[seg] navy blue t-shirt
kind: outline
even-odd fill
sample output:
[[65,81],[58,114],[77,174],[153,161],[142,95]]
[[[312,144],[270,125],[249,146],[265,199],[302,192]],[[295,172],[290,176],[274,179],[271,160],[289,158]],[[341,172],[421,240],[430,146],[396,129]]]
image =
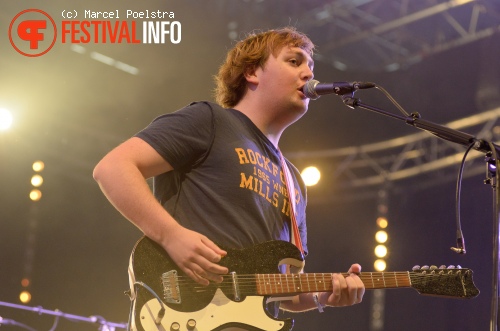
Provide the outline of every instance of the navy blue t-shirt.
[[[225,109],[213,103],[201,102],[192,104],[178,111],[158,117],[146,128],[136,135],[148,143],[168,162],[173,166],[174,170],[154,178],[154,193],[157,198],[179,223],[185,227],[203,234],[220,245],[229,248],[240,248],[270,240],[281,240],[290,241],[290,203],[278,151],[275,147],[247,116],[235,109]],[[287,161],[294,180],[297,209],[297,220],[304,249],[307,253],[306,222],[305,212],[306,202],[306,189],[297,169]]]

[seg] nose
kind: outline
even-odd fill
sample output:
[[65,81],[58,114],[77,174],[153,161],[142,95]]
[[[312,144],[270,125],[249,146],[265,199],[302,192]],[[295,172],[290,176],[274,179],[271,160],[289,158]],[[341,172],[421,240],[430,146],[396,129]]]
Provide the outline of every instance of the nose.
[[307,81],[311,80],[314,76],[313,70],[308,66],[306,65],[304,70],[302,74],[302,79],[306,81]]

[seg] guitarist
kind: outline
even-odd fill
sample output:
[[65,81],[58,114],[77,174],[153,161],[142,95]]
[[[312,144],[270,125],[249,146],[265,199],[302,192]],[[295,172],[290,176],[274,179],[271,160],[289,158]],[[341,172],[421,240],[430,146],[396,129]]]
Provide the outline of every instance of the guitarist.
[[[217,84],[215,95],[218,104],[207,102],[195,102],[175,112],[159,116],[147,127],[106,155],[95,168],[93,176],[109,201],[147,236],[162,246],[178,267],[194,280],[203,285],[220,281],[229,270],[218,263],[226,253],[221,247],[240,248],[271,240],[293,240],[307,255],[306,220],[306,189],[297,169],[282,157],[277,144],[284,130],[307,112],[309,100],[302,92],[303,85],[313,77],[313,44],[308,37],[292,28],[288,27],[254,34],[239,42],[229,51],[215,78]],[[359,264],[352,264],[347,277],[337,274],[332,275],[333,292],[317,294],[304,293],[282,302],[279,308],[290,311],[302,311],[329,306],[345,306],[362,302],[365,287],[357,274],[362,270]],[[154,193],[151,192],[145,179],[154,177]],[[298,230],[295,237],[291,222],[296,222]]]

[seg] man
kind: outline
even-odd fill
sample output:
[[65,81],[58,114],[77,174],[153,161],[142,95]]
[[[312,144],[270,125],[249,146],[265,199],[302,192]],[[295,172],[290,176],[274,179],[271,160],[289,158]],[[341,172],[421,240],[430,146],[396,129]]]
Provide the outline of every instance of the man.
[[[206,286],[211,282],[221,282],[228,269],[218,263],[227,252],[219,247],[240,248],[271,240],[290,240],[294,238],[293,221],[297,226],[295,242],[307,254],[305,213],[306,197],[304,184],[297,169],[283,158],[278,148],[278,142],[284,130],[306,113],[309,101],[302,92],[303,85],[313,77],[313,45],[309,38],[292,28],[285,28],[251,35],[238,43],[229,53],[216,78],[216,99],[222,107],[212,103],[195,103],[176,112],[159,117],[145,129],[106,155],[95,168],[94,177],[109,200],[122,214],[164,249],[181,270],[198,283]],[[365,289],[357,274],[362,268],[353,263],[346,278],[337,273],[332,276],[333,291],[316,294],[301,294],[281,303],[282,310],[302,311],[325,306],[344,306],[361,302]],[[144,178],[155,177],[153,196]]]

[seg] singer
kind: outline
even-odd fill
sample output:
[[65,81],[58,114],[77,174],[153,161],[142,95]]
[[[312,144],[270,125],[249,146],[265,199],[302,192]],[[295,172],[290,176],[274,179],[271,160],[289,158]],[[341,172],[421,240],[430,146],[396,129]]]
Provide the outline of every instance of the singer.
[[[182,273],[205,287],[223,282],[231,271],[222,264],[230,249],[246,248],[272,240],[292,241],[303,254],[307,256],[306,203],[306,189],[298,171],[281,153],[278,144],[284,130],[304,115],[308,108],[309,99],[303,92],[304,85],[313,78],[313,44],[310,38],[290,27],[250,35],[240,41],[229,51],[216,76],[216,102],[196,102],[177,111],[160,116],[140,132],[108,153],[95,167],[93,175],[106,197],[121,213],[164,251]],[[357,275],[361,269],[360,264],[353,264],[349,269],[347,277],[337,273],[327,280],[332,291],[315,293],[301,293],[271,306],[290,311],[299,311],[351,305],[362,302],[365,286]],[[236,313],[221,323],[246,330],[246,322],[239,321]],[[150,190],[145,179],[154,177],[154,195]],[[134,322],[141,331],[140,321],[137,317]]]

